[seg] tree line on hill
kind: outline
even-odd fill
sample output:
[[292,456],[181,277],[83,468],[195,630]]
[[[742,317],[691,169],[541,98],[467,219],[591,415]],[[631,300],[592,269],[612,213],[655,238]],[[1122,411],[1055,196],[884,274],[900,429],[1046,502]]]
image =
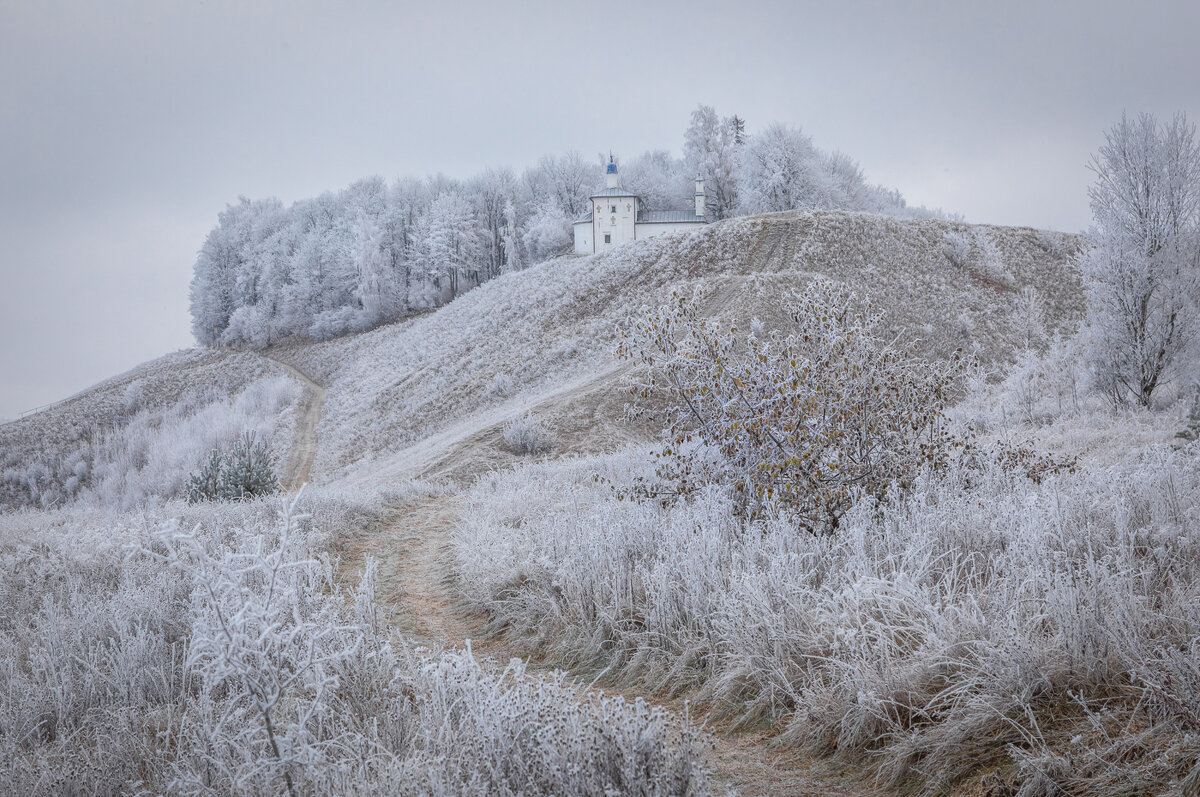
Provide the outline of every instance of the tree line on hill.
[[[282,337],[296,334],[319,340],[367,329],[441,304],[501,274],[569,252],[573,244],[571,223],[587,212],[589,196],[602,186],[602,164],[573,153],[545,157],[519,174],[508,168],[489,169],[465,181],[439,175],[425,179],[403,178],[389,184],[379,177],[364,178],[344,189],[285,206],[278,199],[240,200],[220,213],[196,260],[190,294],[193,333],[200,344],[265,346]],[[842,153],[821,151],[797,128],[776,123],[750,136],[738,116],[720,117],[711,106],[699,106],[692,114],[681,159],[659,149],[620,162],[622,185],[639,195],[650,209],[691,208],[694,176],[704,176],[709,220],[801,208],[858,210],[907,217],[934,215],[929,210],[908,207],[899,192],[867,183],[857,163]]]

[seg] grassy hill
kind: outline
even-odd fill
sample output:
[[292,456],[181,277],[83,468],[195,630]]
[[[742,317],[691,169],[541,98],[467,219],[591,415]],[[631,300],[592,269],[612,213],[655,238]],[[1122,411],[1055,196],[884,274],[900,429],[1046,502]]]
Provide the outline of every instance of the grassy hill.
[[[784,296],[818,275],[848,284],[882,308],[892,332],[917,339],[930,357],[943,357],[958,347],[974,350],[985,363],[1010,362],[1020,342],[1020,318],[1033,294],[1051,330],[1070,328],[1082,315],[1081,290],[1070,256],[1078,244],[1074,236],[1022,228],[975,226],[936,220],[904,221],[862,213],[799,211],[723,221],[693,235],[654,238],[591,257],[565,256],[495,280],[428,315],[323,343],[293,340],[262,353],[196,349],[153,361],[32,416],[0,426],[0,506],[60,505],[79,497],[126,506],[179,495],[185,477],[211,449],[231,439],[239,427],[253,428],[268,439],[279,463],[286,461],[305,387],[271,358],[291,364],[328,389],[321,414],[314,480],[329,483],[350,472],[394,474],[427,457],[421,441],[453,440],[539,405],[581,452],[609,450],[637,433],[617,424],[623,402],[615,377],[619,369],[613,357],[618,325],[665,300],[672,291],[702,293],[708,313],[778,324]],[[578,399],[581,391],[596,394],[601,416],[582,425],[556,405]],[[493,464],[508,462],[499,451]]]
[[[1195,677],[1182,651],[1200,635],[1192,609],[1200,577],[1186,524],[1195,520],[1200,484],[1194,449],[1171,448],[1178,408],[1122,418],[1080,407],[1043,414],[1037,398],[1013,400],[1062,362],[1027,350],[1027,342],[1075,330],[1084,311],[1074,236],[1043,231],[835,212],[791,212],[723,221],[693,234],[644,240],[594,257],[566,256],[500,277],[423,316],[321,343],[291,338],[264,351],[194,350],[156,360],[36,415],[0,426],[0,507],[49,509],[0,513],[0,558],[23,574],[0,589],[0,653],[11,652],[23,687],[0,690],[0,741],[26,784],[39,783],[42,759],[2,743],[8,726],[36,736],[22,716],[51,716],[104,742],[79,754],[62,736],[38,736],[46,760],[121,761],[105,783],[123,784],[149,755],[139,718],[171,716],[192,698],[154,686],[154,699],[90,685],[113,714],[53,702],[62,691],[29,662],[62,659],[40,642],[69,627],[65,648],[124,651],[69,676],[80,683],[119,683],[130,666],[167,684],[185,670],[170,645],[186,622],[205,629],[182,599],[204,585],[122,557],[131,546],[165,558],[163,536],[194,525],[198,549],[220,552],[203,570],[237,584],[261,540],[278,540],[273,501],[186,507],[179,499],[186,477],[210,450],[250,427],[266,438],[287,478],[310,472],[301,544],[293,544],[297,613],[320,610],[306,626],[363,688],[305,716],[338,717],[328,728],[375,752],[366,775],[312,765],[310,785],[362,791],[421,772],[432,779],[509,777],[530,754],[510,742],[513,728],[488,725],[495,704],[520,728],[531,716],[581,717],[587,732],[565,731],[553,753],[610,769],[650,727],[654,753],[673,785],[646,793],[708,794],[703,768],[742,794],[910,791],[1038,780],[1044,790],[1171,783],[1196,748],[1169,709],[1171,679]],[[800,533],[783,518],[749,529],[718,494],[668,507],[619,501],[610,488],[654,470],[646,448],[658,430],[652,415],[627,417],[626,364],[614,358],[619,326],[679,294],[699,294],[704,314],[782,326],[787,296],[818,276],[847,284],[883,313],[885,329],[935,360],[966,348],[996,377],[957,409],[960,417],[999,437],[1081,455],[1078,471],[1036,484],[1000,463],[965,466],[889,505],[855,510],[836,540]],[[761,737],[704,737],[718,752],[704,759],[689,724],[641,703],[586,698],[518,670],[477,666],[466,646],[498,658],[530,654],[640,699],[694,698],[716,717],[714,728],[752,727],[818,768],[772,757]],[[505,436],[508,423],[529,413],[549,440],[539,458],[524,456]],[[425,737],[354,722],[361,716],[405,716]],[[204,768],[201,735],[178,743],[182,762]],[[1114,728],[1142,722],[1144,747],[1130,753]],[[343,601],[338,573],[367,573],[364,589]],[[152,633],[130,619],[109,627],[97,617],[157,618]],[[153,783],[196,774],[176,763]],[[277,787],[267,767],[255,773],[264,794]],[[262,745],[250,721],[236,745]],[[356,616],[322,627],[353,602]],[[373,664],[344,664],[370,648]],[[294,704],[316,706],[323,698],[305,693]],[[418,739],[467,739],[438,748]],[[553,763],[535,782],[555,783]]]
[[[702,292],[706,311],[745,321],[757,316],[766,324],[780,323],[784,297],[818,275],[849,284],[883,310],[892,332],[917,339],[928,356],[943,357],[959,347],[975,351],[986,364],[1011,361],[1020,342],[1020,317],[1032,290],[1052,331],[1071,328],[1083,314],[1080,282],[1069,257],[1078,244],[1075,237],[1026,229],[966,225],[934,220],[902,221],[873,215],[841,212],[792,212],[722,222],[693,235],[649,239],[592,257],[566,256],[498,279],[421,318],[320,344],[293,344],[268,353],[286,359],[327,386],[316,472],[328,480],[358,465],[387,471],[399,458],[420,456],[420,441],[451,431],[475,415],[495,421],[537,404],[553,414],[559,398],[571,401],[585,385],[598,392],[615,385],[618,366],[613,357],[619,324],[679,293]],[[584,450],[608,449],[625,438],[615,424],[622,403],[608,394],[602,427],[617,438],[606,445],[598,433],[579,440]],[[947,254],[949,236],[962,236],[971,243],[965,261],[955,264]],[[1001,266],[987,264],[988,249]]]

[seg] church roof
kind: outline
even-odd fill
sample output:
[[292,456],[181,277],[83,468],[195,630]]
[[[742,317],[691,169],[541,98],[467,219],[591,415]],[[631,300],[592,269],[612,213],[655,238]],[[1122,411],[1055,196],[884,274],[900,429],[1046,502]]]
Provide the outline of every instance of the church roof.
[[[650,223],[685,223],[689,222],[700,223],[707,222],[704,217],[695,215],[692,210],[670,210],[648,211],[638,211],[635,221],[637,224]],[[591,223],[594,215],[589,211],[574,221],[572,224]]]
[[692,222],[701,223],[705,221],[704,217],[698,216],[691,210],[660,210],[656,211],[643,211],[639,212],[636,219],[636,223],[669,223]]
[[607,197],[636,197],[637,195],[625,189],[619,188],[606,188],[599,192],[593,194],[588,198]]

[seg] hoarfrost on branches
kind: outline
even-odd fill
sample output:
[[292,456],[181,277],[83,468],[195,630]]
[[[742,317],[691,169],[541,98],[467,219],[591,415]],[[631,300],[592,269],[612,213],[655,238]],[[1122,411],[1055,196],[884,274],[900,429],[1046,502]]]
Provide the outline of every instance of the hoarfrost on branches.
[[877,337],[880,317],[873,309],[858,313],[855,298],[845,287],[817,279],[785,304],[791,327],[786,337],[775,330],[742,338],[735,329],[699,317],[693,304],[680,297],[647,319],[635,321],[622,340],[618,354],[645,367],[647,376],[633,388],[641,397],[662,392],[676,405],[675,420],[666,431],[658,475],[665,490],[687,495],[713,483],[730,487],[739,504],[756,514],[762,508],[780,509],[812,532],[833,532],[848,509],[865,496],[882,499],[891,491],[908,489],[922,473],[942,469],[962,441],[950,432],[943,415],[951,390],[968,363],[959,352],[947,363],[931,364]]
[[1095,224],[1092,246],[1080,256],[1088,281],[1088,319],[1092,342],[1090,356],[1097,383],[1117,404],[1129,400],[1148,407],[1156,389],[1178,378],[1187,367],[1194,367],[1197,353],[1200,288],[1200,148],[1195,139],[1195,127],[1180,113],[1163,125],[1152,115],[1142,114],[1135,119],[1125,118],[1105,134],[1105,142],[1090,164],[1098,178],[1089,191]]

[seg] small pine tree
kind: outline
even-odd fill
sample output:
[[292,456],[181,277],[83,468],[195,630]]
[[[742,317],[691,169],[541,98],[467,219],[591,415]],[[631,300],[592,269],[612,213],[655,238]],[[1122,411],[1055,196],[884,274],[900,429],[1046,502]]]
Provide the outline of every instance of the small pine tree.
[[197,473],[191,474],[188,484],[187,499],[191,504],[215,500],[219,497],[222,474],[223,458],[218,450],[213,449],[207,461]]
[[272,493],[277,491],[279,486],[273,467],[270,455],[264,442],[257,440],[255,432],[247,431],[234,445],[222,472],[219,493],[223,500],[240,500]]

